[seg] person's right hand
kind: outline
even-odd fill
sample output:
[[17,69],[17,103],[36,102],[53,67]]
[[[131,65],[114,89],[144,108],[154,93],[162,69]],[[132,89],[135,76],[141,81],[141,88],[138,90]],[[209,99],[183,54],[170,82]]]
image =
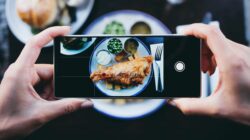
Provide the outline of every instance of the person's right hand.
[[200,24],[193,24],[188,26],[184,29],[183,34],[188,35],[193,35],[204,40],[204,46],[202,50],[202,71],[206,73],[213,74],[217,66],[218,67],[219,73],[219,81],[217,86],[214,92],[211,96],[204,98],[181,98],[172,100],[168,103],[178,107],[184,114],[191,115],[195,114],[198,115],[206,115],[218,117],[222,117],[230,119],[239,122],[250,125],[250,49],[247,47],[240,44],[234,42],[226,38],[220,30],[219,28],[210,25]]

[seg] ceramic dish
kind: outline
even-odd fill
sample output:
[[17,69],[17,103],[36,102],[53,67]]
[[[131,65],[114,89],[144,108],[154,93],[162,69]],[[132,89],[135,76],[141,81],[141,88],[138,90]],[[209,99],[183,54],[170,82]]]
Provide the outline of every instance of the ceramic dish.
[[[104,81],[100,81],[96,83],[95,84],[95,85],[102,93],[107,95],[108,96],[135,96],[139,94],[143,91],[150,81],[152,77],[152,71],[144,80],[142,85],[135,86],[128,88],[119,90],[107,89]],[[98,64],[96,61],[96,56],[99,51],[103,50],[107,50],[107,46],[108,42],[113,38],[107,38],[100,42],[101,43],[97,45],[90,59],[90,74],[98,69]],[[150,55],[149,51],[144,44],[137,39],[138,43],[139,41],[138,52],[140,57],[142,57]],[[119,40],[121,40],[122,44],[124,44],[127,39],[130,39],[126,37],[120,37]],[[118,62],[113,61],[113,64],[115,64]],[[114,58],[114,55],[113,56]]]
[[[110,99],[96,99],[92,101],[94,102],[94,108],[98,111],[108,116],[120,119],[132,119],[144,117],[158,110],[165,103],[165,99],[147,99],[143,100],[135,99],[131,101],[129,101],[125,99],[118,99],[114,100]],[[172,33],[170,31],[164,24],[154,17],[150,15],[143,12],[131,10],[119,10],[121,11],[117,11],[109,13],[108,13],[98,18],[91,23],[86,29],[83,34],[91,35],[92,34],[94,35],[103,34],[104,31],[107,25],[113,21],[117,21],[121,23],[122,23],[123,26],[126,34],[130,34],[130,30],[133,25],[138,22],[142,21],[146,23],[150,26],[152,35],[153,34],[168,34]]]
[[[31,27],[27,24],[22,21],[17,14],[17,11],[15,7],[16,3],[16,0],[7,0],[5,10],[6,10],[6,14],[8,25],[13,34],[22,42],[25,43],[34,35],[31,30]],[[84,24],[92,9],[94,4],[94,0],[88,0],[84,8],[80,7],[76,9],[76,19],[78,19],[69,26],[71,26],[71,30],[70,34],[73,34]],[[52,46],[53,43],[51,41],[50,43],[46,45],[46,47],[51,46]]]

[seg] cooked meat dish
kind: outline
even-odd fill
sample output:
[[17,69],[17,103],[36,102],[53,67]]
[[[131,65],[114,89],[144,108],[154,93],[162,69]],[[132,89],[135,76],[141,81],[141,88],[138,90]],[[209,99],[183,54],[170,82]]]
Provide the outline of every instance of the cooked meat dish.
[[151,69],[151,65],[153,61],[153,60],[152,56],[147,56],[145,57],[137,58],[133,60],[119,63],[109,67],[103,68],[100,69],[92,73],[90,77],[91,78],[93,82],[97,82],[101,80],[105,80],[109,82],[124,85],[128,85],[126,86],[132,85],[136,85],[143,84],[143,81],[145,77],[149,75]]

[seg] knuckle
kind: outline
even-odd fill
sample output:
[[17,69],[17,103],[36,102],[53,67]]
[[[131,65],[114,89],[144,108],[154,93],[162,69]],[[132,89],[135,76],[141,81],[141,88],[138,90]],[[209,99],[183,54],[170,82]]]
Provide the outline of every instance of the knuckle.
[[28,40],[26,45],[34,46],[33,45],[35,44],[36,40],[36,36],[34,36]]
[[9,65],[8,69],[13,69],[14,66],[15,68],[15,63],[13,63]]
[[48,120],[46,116],[42,115],[38,115],[35,119],[34,122],[36,122],[39,126],[39,124],[43,124],[47,122]]
[[13,62],[8,68],[4,75],[4,79],[5,79],[9,80],[14,81],[18,78],[18,74],[20,70],[17,66],[16,68],[16,66]]
[[206,29],[206,33],[209,35],[214,35],[219,34],[220,30],[219,32],[219,28],[211,25],[208,25]]
[[50,27],[45,30],[47,32],[54,31],[55,28],[58,28],[56,27]]
[[183,114],[186,115],[191,115],[192,114],[192,110],[186,106],[182,106],[180,107]]
[[35,126],[39,126],[44,124],[48,122],[49,120],[48,115],[47,117],[46,113],[40,113],[42,112],[38,109],[31,111],[31,115],[30,113],[28,120],[29,119],[31,123],[31,125]]
[[223,112],[223,109],[219,106],[213,106],[215,107],[211,107],[209,114],[211,116],[217,117],[220,116],[221,112]]
[[7,82],[13,83],[13,82],[17,83],[21,81],[24,81],[21,83],[27,82],[29,82],[27,81],[31,79],[27,76],[24,74],[31,72],[28,69],[18,65],[19,64],[13,63],[8,67],[8,68],[4,74],[3,77],[4,82],[5,81],[9,81]]
[[40,42],[41,39],[45,37],[43,36],[38,34],[38,35],[33,36],[30,40],[29,39],[26,45],[27,46],[32,47],[38,49],[40,49],[41,45],[42,46]]
[[76,109],[72,103],[70,103],[66,105],[64,109],[65,113],[68,113],[66,114],[74,112]]
[[246,63],[245,60],[240,57],[236,57],[238,58],[235,58],[231,60],[229,61],[231,61],[230,64],[231,69],[232,69],[238,73],[240,71],[242,71]]

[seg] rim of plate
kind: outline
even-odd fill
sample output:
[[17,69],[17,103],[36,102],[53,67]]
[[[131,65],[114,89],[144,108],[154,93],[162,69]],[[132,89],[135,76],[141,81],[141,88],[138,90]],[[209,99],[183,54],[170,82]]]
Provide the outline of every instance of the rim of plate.
[[[14,28],[15,24],[16,23],[12,22],[15,17],[9,16],[7,15],[11,15],[11,13],[16,11],[16,9],[12,10],[10,10],[10,7],[13,7],[12,3],[16,3],[16,0],[12,1],[14,0],[6,0],[5,7],[5,12],[8,26],[14,36],[21,42],[25,44],[26,44],[28,39],[25,39],[21,37],[20,33],[18,33],[18,31]],[[74,29],[73,27],[70,33],[73,34],[75,33],[81,28],[88,18],[93,8],[95,0],[89,0],[87,4],[86,9],[88,12],[86,13],[86,17],[81,19],[77,22],[79,23],[75,22],[76,24]],[[43,47],[52,47],[53,45],[53,41],[50,42]],[[72,25],[71,23],[70,27]],[[19,18],[18,16],[17,18]]]
[[[94,49],[91,55],[89,63],[89,72],[91,75],[91,64],[93,57],[94,54],[99,45],[101,44],[105,41],[111,38],[109,37],[107,37],[105,38],[98,43]],[[150,76],[148,81],[141,90],[134,94],[133,96],[135,96],[139,94],[145,90],[145,89],[151,81],[152,80],[152,76],[151,76],[153,72],[152,73],[152,68],[151,66]],[[142,45],[146,50],[149,54],[150,56],[151,54],[151,53],[148,48],[144,47],[147,46],[140,40],[135,37],[132,37],[135,39],[142,44]],[[107,95],[107,94],[102,91],[96,84],[94,84],[96,88],[104,94]],[[124,37],[127,38],[131,38],[129,37]]]
[[[130,116],[120,115],[120,116],[109,113],[106,112],[94,106],[95,109],[102,114],[104,114],[106,116],[117,119],[128,120],[132,120],[139,119],[143,118],[152,114],[158,110],[164,105],[165,101],[165,99],[148,99],[151,100],[159,100],[160,103],[152,109],[151,110],[146,112],[145,110],[146,113],[140,115]],[[93,102],[95,102],[94,100]]]
[[101,16],[96,19],[84,30],[83,34],[88,34],[99,21],[102,20],[107,17],[120,14],[139,14],[144,16],[154,21],[158,24],[159,24],[162,29],[163,27],[163,29],[166,33],[167,34],[171,34],[171,31],[158,19],[147,13],[141,11],[133,10],[117,10],[119,11],[115,11],[107,13]]

